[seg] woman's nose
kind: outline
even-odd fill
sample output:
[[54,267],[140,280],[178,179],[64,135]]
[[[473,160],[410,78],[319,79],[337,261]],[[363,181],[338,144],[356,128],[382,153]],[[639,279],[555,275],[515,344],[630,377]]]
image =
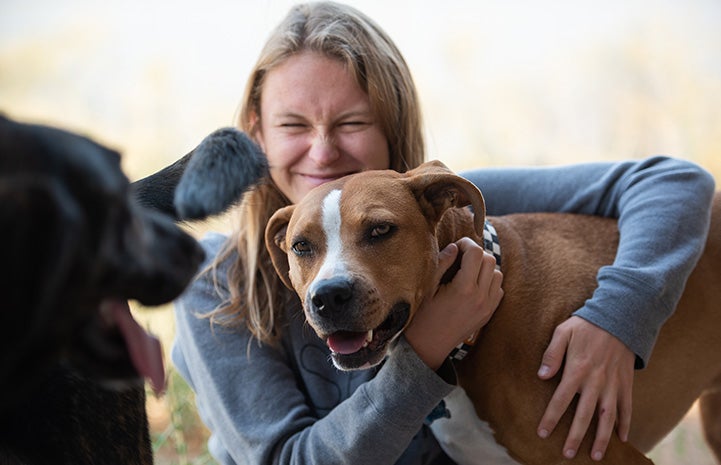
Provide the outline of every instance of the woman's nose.
[[337,160],[340,156],[340,152],[332,136],[327,134],[316,133],[312,139],[308,154],[309,158],[319,165],[322,166],[331,164]]

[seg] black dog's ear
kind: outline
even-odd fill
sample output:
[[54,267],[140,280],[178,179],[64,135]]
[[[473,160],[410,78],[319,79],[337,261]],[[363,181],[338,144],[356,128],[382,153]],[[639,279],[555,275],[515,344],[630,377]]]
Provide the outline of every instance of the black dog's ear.
[[178,220],[193,220],[206,218],[223,212],[241,200],[243,193],[266,177],[268,172],[267,159],[258,146],[244,133],[234,128],[222,128],[210,134],[191,152],[173,164],[152,175],[132,183],[131,187],[140,203],[147,207],[161,211]]
[[34,353],[39,340],[47,337],[57,319],[52,313],[63,300],[66,286],[79,252],[83,237],[84,215],[66,188],[50,177],[41,175],[17,175],[0,178],[0,252],[3,310],[0,314],[0,334],[4,347],[13,348],[0,355],[0,365],[6,375],[12,377],[12,369],[19,368],[19,356]]

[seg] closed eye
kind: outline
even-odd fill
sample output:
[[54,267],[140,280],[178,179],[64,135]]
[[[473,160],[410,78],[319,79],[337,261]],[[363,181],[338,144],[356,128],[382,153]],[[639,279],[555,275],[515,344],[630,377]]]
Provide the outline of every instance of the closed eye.
[[338,131],[342,133],[353,133],[357,132],[362,131],[370,127],[372,124],[371,122],[363,120],[347,120],[338,124]]
[[309,126],[305,124],[301,123],[286,123],[279,125],[279,130],[285,133],[293,135],[296,134],[301,134],[305,133],[309,130]]

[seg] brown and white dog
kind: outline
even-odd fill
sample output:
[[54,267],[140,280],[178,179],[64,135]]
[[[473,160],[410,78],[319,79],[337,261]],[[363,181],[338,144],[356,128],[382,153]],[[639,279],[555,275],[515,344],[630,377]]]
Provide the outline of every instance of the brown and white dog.
[[[355,369],[380,363],[393,341],[408,324],[423,298],[423,289],[430,289],[439,249],[465,235],[480,241],[485,218],[483,197],[474,185],[434,161],[403,174],[391,171],[364,172],[321,186],[310,193],[298,204],[281,209],[271,218],[266,231],[266,243],[280,278],[300,296],[308,323],[331,348],[333,363],[341,369]],[[498,232],[502,249],[505,298],[465,359],[456,363],[459,383],[473,403],[462,410],[467,399],[459,389],[449,397],[452,419],[435,421],[435,432],[451,456],[462,463],[520,463],[544,465],[569,462],[560,455],[574,412],[567,412],[549,439],[539,439],[534,430],[559,380],[541,381],[535,372],[554,329],[593,294],[598,267],[613,262],[618,236],[615,220],[564,214],[527,214],[488,218]],[[635,375],[631,440],[629,444],[613,436],[603,463],[624,464],[651,463],[644,455],[674,427],[699,397],[707,438],[717,457],[721,457],[721,244],[721,194],[715,194],[711,230],[704,254],[689,280],[677,310],[664,326],[654,350],[654,363]],[[590,453],[579,454],[572,463],[591,463]],[[590,451],[593,430],[586,437],[581,450]],[[453,437],[454,431],[477,432],[463,438]],[[475,217],[463,207],[471,204]],[[563,247],[553,247],[562,239]]]

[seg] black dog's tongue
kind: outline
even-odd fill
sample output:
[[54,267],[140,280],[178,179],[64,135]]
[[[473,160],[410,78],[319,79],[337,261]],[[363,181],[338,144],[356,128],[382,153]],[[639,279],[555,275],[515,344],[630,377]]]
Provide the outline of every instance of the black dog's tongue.
[[159,340],[145,331],[133,318],[128,305],[126,301],[114,300],[108,303],[112,316],[125,341],[127,349],[134,367],[141,376],[150,380],[153,390],[157,393],[163,392],[165,388],[165,376],[162,353],[162,348]]

